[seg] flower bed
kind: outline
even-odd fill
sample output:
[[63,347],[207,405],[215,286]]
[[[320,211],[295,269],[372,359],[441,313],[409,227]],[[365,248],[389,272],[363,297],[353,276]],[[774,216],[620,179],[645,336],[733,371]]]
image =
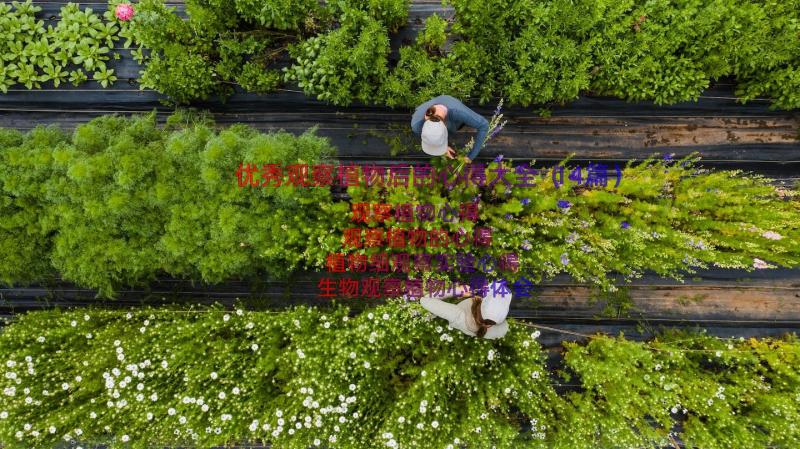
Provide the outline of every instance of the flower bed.
[[712,81],[729,75],[737,79],[736,93],[743,102],[762,96],[770,97],[774,108],[790,109],[800,107],[800,42],[797,38],[800,10],[794,2],[768,3],[739,0],[658,2],[643,1],[547,0],[524,2],[513,0],[449,0],[456,13],[448,22],[435,14],[427,18],[416,42],[400,45],[398,63],[389,62],[389,34],[407,23],[408,1],[398,0],[335,3],[321,7],[315,2],[262,2],[259,7],[245,0],[219,4],[187,0],[188,20],[182,20],[160,0],[144,0],[136,6],[141,10],[125,33],[138,47],[152,50],[149,59],[138,53],[146,64],[141,83],[182,102],[230,94],[232,82],[254,92],[270,92],[280,85],[277,56],[290,51],[293,61],[283,80],[296,82],[306,94],[341,106],[358,102],[410,107],[444,93],[485,102],[493,96],[504,97],[512,104],[524,105],[568,102],[585,92],[616,96],[630,101],[649,100],[662,105],[697,99]]
[[548,373],[545,351],[536,340],[539,333],[512,319],[508,335],[497,341],[475,339],[443,327],[418,305],[396,301],[349,319],[346,308],[327,310],[302,307],[280,312],[226,312],[217,308],[178,311],[152,308],[123,311],[82,310],[34,312],[23,315],[0,332],[0,361],[3,365],[0,440],[6,448],[46,448],[65,440],[121,447],[182,446],[209,447],[240,442],[270,443],[280,448],[444,448],[466,447],[587,449],[618,447],[666,447],[682,440],[688,449],[795,447],[800,441],[798,394],[800,390],[800,345],[796,338],[729,340],[698,334],[669,334],[647,343],[597,335],[587,344],[565,343],[562,368]]
[[398,62],[389,61],[389,35],[408,23],[408,0],[343,1],[323,4],[308,0],[289,2],[277,0],[216,2],[186,0],[184,14],[160,0],[142,0],[115,19],[112,12],[123,0],[111,0],[102,20],[89,9],[80,12],[76,4],[65,5],[59,25],[47,32],[30,1],[15,7],[3,6],[7,16],[0,27],[14,37],[0,45],[5,61],[0,67],[0,91],[18,83],[32,89],[51,79],[56,87],[68,80],[77,86],[89,75],[105,87],[117,80],[113,70],[105,66],[118,35],[126,38],[125,49],[133,45],[132,57],[142,65],[140,87],[156,89],[177,103],[228,97],[236,84],[248,92],[269,93],[293,81],[308,95],[340,106],[357,102],[411,107],[444,93],[485,103],[493,96],[504,97],[513,105],[565,103],[586,92],[665,104],[697,99],[713,80],[729,76],[737,79],[736,93],[742,102],[763,96],[771,98],[773,108],[790,109],[800,107],[800,42],[797,38],[800,10],[794,2],[764,3],[736,0],[662,3],[645,1],[543,0],[532,2],[501,0],[449,0],[456,13],[449,22],[434,14],[427,19],[415,42],[400,45]]
[[[482,252],[496,258],[508,252],[518,252],[521,269],[506,276],[511,282],[523,276],[534,283],[563,272],[613,291],[612,272],[635,278],[645,270],[677,278],[697,267],[760,268],[798,265],[800,253],[800,206],[795,191],[774,188],[764,178],[735,171],[712,171],[695,169],[691,160],[649,160],[625,166],[619,187],[593,188],[554,187],[549,172],[534,178],[535,186],[507,188],[500,180],[490,187],[416,187],[412,175],[408,188],[347,187],[350,201],[334,201],[328,188],[295,186],[240,188],[235,173],[241,163],[288,165],[330,163],[335,152],[326,139],[315,136],[312,130],[298,137],[284,132],[264,134],[241,124],[216,132],[207,118],[173,115],[165,128],[158,127],[152,114],[135,118],[105,116],[78,127],[71,136],[54,127],[40,127],[28,133],[2,129],[0,139],[0,249],[6,261],[0,268],[0,280],[8,285],[43,280],[56,271],[65,279],[100,291],[102,296],[112,296],[116,287],[142,284],[162,273],[212,282],[265,274],[279,279],[297,268],[324,268],[327,256],[342,250],[343,229],[353,227],[350,203],[369,203],[454,205],[479,201],[479,220],[437,223],[446,231],[472,233],[476,227],[492,228],[492,244]],[[526,176],[499,158],[486,166],[487,184],[493,183],[500,169],[512,186]],[[422,225],[391,218],[376,226],[411,229]],[[407,248],[406,253],[446,253],[453,249]],[[439,160],[432,167],[452,171],[459,162]],[[346,251],[368,253],[380,248]]]

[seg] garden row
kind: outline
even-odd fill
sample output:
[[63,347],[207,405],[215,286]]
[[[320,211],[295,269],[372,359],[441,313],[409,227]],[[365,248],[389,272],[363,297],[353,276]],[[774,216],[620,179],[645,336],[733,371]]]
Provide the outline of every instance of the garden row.
[[339,106],[359,103],[409,107],[443,93],[487,103],[492,97],[505,97],[510,104],[524,105],[567,102],[586,92],[665,104],[697,99],[713,80],[733,75],[738,81],[736,93],[743,102],[763,95],[772,99],[774,108],[790,109],[800,107],[800,6],[796,0],[783,2],[732,0],[681,0],[677,2],[569,0],[448,0],[447,20],[435,13],[426,18],[423,29],[410,41],[393,50],[391,37],[408,22],[408,0],[332,1],[235,0],[231,2],[187,0],[180,11],[161,0],[144,0],[134,4],[136,12],[130,21],[119,21],[110,12],[121,0],[111,0],[104,16],[79,10],[73,3],[63,9],[57,27],[45,27],[31,1],[1,6],[0,31],[14,37],[0,44],[0,90],[18,83],[33,88],[47,81],[81,83],[89,74],[105,87],[117,78],[105,61],[120,54],[114,51],[115,42],[124,37],[133,58],[142,65],[140,86],[155,89],[179,103],[229,96],[237,85],[247,91],[265,93],[294,82],[308,95]]
[[226,311],[216,307],[181,310],[141,308],[125,312],[92,309],[38,312],[21,315],[0,333],[1,378],[0,438],[6,448],[47,448],[64,441],[132,448],[192,446],[211,447],[248,442],[284,448],[442,448],[468,447],[585,449],[620,447],[682,447],[707,449],[796,447],[800,441],[800,343],[794,335],[776,339],[719,339],[702,334],[672,333],[648,342],[633,342],[620,337],[595,336],[587,344],[565,343],[561,368],[548,368],[547,353],[537,340],[540,332],[512,319],[508,335],[498,341],[477,340],[445,327],[415,303],[393,301],[351,318],[344,307],[330,310],[303,307],[277,312]]
[[[489,256],[496,260],[509,253],[517,254],[521,270],[502,274],[509,282],[526,280],[536,283],[562,273],[611,291],[615,288],[609,274],[618,273],[631,280],[646,271],[680,279],[683,273],[706,267],[739,268],[796,267],[800,258],[800,205],[796,191],[771,186],[766,178],[734,171],[696,169],[694,159],[651,159],[626,165],[617,188],[612,178],[606,187],[554,186],[549,172],[537,174],[529,165],[514,165],[499,157],[484,167],[485,180],[481,183],[479,164],[463,169],[468,181],[455,175],[457,161],[435,160],[428,167],[448,177],[450,185],[423,179],[419,168],[395,168],[382,186],[361,186],[347,186],[348,201],[338,201],[327,187],[298,187],[289,183],[288,165],[306,164],[310,177],[315,165],[334,164],[332,146],[312,130],[298,137],[283,131],[265,134],[240,124],[217,132],[207,116],[177,113],[159,128],[153,114],[130,118],[108,115],[79,126],[71,135],[56,127],[39,127],[26,134],[9,128],[0,131],[0,250],[5,261],[0,268],[0,280],[8,285],[38,282],[59,272],[62,278],[111,297],[119,286],[135,286],[164,275],[213,282],[267,275],[281,280],[297,268],[324,269],[331,253],[365,257],[376,253],[453,254],[465,248],[380,246],[360,249],[343,247],[343,236],[347,228],[438,229],[471,236],[481,227],[491,230],[491,245],[466,248],[478,257]],[[400,204],[432,204],[437,209],[477,203],[478,220],[401,221],[395,214]],[[281,187],[241,187],[237,175],[242,163],[263,169],[273,163],[279,170],[270,184],[282,183]],[[390,217],[382,223],[359,224],[352,221],[351,203],[385,203],[393,206]],[[394,274],[427,278],[469,277],[457,272],[420,272]],[[258,183],[267,179],[267,170],[252,177]],[[396,180],[406,178],[407,187],[391,187]]]

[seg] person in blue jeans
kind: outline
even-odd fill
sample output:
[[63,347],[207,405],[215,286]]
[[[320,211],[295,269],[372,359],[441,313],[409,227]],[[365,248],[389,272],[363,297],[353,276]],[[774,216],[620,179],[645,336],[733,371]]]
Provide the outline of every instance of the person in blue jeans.
[[418,106],[412,115],[411,124],[412,131],[421,137],[422,150],[426,153],[433,156],[439,156],[443,155],[451,159],[455,158],[455,152],[448,144],[448,136],[459,130],[465,125],[475,128],[477,132],[473,147],[468,155],[464,156],[465,162],[470,163],[476,158],[489,131],[489,121],[469,108],[457,99],[448,95],[440,95]]

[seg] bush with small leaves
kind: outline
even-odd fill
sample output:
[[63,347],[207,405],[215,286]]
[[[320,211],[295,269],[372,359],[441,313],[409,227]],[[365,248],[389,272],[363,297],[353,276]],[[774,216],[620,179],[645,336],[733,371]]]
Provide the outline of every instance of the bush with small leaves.
[[446,31],[447,25],[447,21],[443,19],[435,13],[426,18],[424,30],[417,36],[417,43],[431,52],[441,51],[444,47],[447,37]]
[[348,16],[354,8],[367,13],[371,17],[383,23],[389,32],[395,32],[407,23],[409,10],[410,0],[339,0],[330,3],[333,13],[338,16],[339,22],[344,22],[348,20]]
[[348,19],[339,28],[322,35],[313,37],[290,48],[290,53],[296,62],[290,68],[284,68],[286,81],[295,81],[306,94],[337,105],[345,105],[357,101],[368,103],[374,101],[378,88],[384,83],[388,70],[389,40],[387,30],[381,22],[358,10],[353,9],[348,11]]

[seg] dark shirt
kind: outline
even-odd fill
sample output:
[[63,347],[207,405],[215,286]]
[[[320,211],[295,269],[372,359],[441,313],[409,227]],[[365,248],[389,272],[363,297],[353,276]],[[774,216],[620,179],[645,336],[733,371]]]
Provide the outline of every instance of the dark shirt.
[[445,120],[445,124],[448,130],[448,136],[466,125],[478,130],[473,147],[468,156],[472,161],[476,158],[487,135],[489,130],[489,121],[469,108],[457,99],[448,95],[441,95],[430,100],[418,106],[412,116],[411,123],[412,130],[415,134],[420,135],[424,124],[426,110],[431,106],[437,104],[442,104],[447,108],[447,112]]

